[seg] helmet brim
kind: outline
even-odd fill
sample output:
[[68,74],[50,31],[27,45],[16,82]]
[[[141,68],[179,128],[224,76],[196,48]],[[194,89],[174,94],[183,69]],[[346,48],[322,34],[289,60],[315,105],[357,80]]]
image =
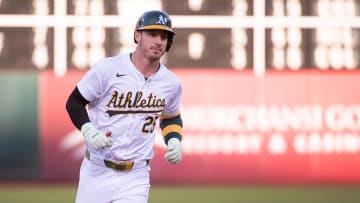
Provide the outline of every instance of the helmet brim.
[[166,26],[160,25],[148,25],[146,26],[141,27],[143,28],[136,29],[139,30],[155,30],[153,29],[160,30],[165,30],[170,32],[175,35],[175,32],[173,30]]

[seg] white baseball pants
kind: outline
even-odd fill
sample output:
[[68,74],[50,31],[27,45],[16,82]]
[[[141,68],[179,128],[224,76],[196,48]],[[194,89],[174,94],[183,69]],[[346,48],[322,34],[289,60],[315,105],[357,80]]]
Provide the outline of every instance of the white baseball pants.
[[140,168],[136,168],[128,171],[117,171],[113,169],[97,165],[84,158],[80,171],[80,175],[76,199],[76,203],[147,203],[149,195],[150,185],[150,166],[148,165]]

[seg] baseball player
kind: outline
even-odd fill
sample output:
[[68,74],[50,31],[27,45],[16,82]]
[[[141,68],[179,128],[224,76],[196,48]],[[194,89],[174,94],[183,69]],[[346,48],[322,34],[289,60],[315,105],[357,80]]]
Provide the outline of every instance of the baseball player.
[[167,149],[164,158],[172,164],[177,164],[182,160],[181,144],[183,123],[179,112],[180,98],[182,89],[180,79],[173,73],[160,63],[160,59],[171,47],[175,33],[172,29],[171,20],[168,14],[163,11],[156,10],[146,12],[139,18],[134,33],[134,41],[137,45],[134,52],[121,54],[116,56],[103,59],[95,64],[91,68],[78,83],[68,98],[66,108],[73,124],[80,130],[86,141],[87,149],[81,167],[76,202],[93,203],[109,202],[124,203],[144,203],[148,201],[150,185],[150,168],[149,164],[154,155],[153,147],[155,140],[155,126],[159,123]]

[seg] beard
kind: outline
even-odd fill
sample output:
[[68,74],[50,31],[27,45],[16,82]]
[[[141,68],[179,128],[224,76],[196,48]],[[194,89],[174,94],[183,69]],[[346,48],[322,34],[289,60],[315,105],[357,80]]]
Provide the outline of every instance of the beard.
[[164,49],[154,48],[155,47],[151,47],[149,48],[145,48],[143,51],[144,54],[146,58],[147,58],[152,61],[156,61],[160,60],[160,58],[164,55],[165,51]]

